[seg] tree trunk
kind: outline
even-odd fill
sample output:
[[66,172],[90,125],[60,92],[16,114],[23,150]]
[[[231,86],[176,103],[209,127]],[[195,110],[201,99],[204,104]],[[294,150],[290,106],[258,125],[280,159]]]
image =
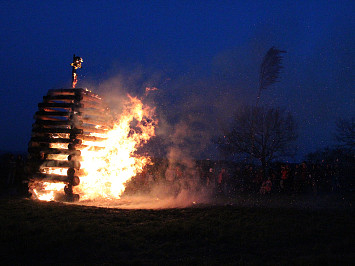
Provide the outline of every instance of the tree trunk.
[[260,158],[262,166],[263,174],[263,180],[264,182],[267,178],[266,169],[267,171],[267,164],[266,159],[264,156]]

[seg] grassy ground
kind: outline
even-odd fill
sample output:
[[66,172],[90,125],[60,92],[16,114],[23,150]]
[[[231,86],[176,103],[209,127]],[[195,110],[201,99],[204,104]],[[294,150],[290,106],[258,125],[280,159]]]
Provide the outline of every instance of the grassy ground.
[[354,243],[354,213],[352,207],[338,208],[313,208],[276,206],[252,206],[248,204],[236,204],[236,199],[233,205],[197,206],[192,208],[156,210],[134,210],[112,209],[82,206],[51,202],[42,202],[23,199],[0,199],[0,260],[1,264],[136,264],[219,264],[271,264],[325,264],[338,265],[350,264],[355,260]]

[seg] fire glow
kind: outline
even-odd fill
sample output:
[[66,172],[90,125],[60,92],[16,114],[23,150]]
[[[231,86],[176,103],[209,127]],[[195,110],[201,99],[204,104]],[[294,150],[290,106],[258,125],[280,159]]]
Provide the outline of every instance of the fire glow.
[[[90,133],[93,138],[97,137],[102,141],[94,141],[96,146],[90,146],[92,140],[83,140],[80,159],[80,171],[83,172],[78,186],[73,187],[73,192],[79,194],[81,201],[87,200],[106,199],[119,199],[124,191],[127,180],[128,181],[138,173],[142,171],[144,166],[150,163],[149,157],[145,156],[138,156],[136,153],[137,149],[146,143],[149,139],[155,135],[155,126],[158,122],[154,120],[155,113],[155,109],[143,104],[138,98],[129,96],[124,105],[123,111],[119,118],[113,124],[111,128],[103,133]],[[57,193],[63,193],[65,183],[57,183],[43,182],[41,191],[33,189],[34,198],[47,201],[54,200]],[[69,168],[48,168],[46,173],[64,175]],[[96,148],[101,146],[101,149]]]

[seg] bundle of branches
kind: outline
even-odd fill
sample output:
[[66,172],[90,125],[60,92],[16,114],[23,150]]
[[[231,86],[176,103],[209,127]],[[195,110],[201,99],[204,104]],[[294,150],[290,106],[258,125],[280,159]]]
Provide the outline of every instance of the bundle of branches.
[[282,53],[286,53],[286,51],[280,50],[274,47],[271,47],[266,54],[264,58],[260,67],[259,80],[259,86],[258,90],[257,103],[258,103],[261,95],[261,91],[268,88],[270,86],[275,83],[279,81],[280,80],[278,80],[281,69],[283,68],[281,64],[282,58]]

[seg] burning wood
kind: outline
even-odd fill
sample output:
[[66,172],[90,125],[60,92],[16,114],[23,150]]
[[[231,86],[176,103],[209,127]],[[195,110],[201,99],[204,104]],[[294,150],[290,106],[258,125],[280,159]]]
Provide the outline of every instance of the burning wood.
[[[41,147],[29,147],[28,150],[30,154],[38,154],[42,153],[45,155],[43,156],[55,154],[60,155],[68,155],[66,156],[73,155],[79,156],[81,155],[81,151],[79,150],[58,149],[49,149],[51,148],[45,149]],[[48,157],[44,157],[45,159]]]
[[43,120],[58,121],[67,121],[62,117],[49,116],[43,115],[35,115],[34,118],[39,120]]
[[[154,111],[144,106],[140,100],[129,96],[120,119],[113,119],[107,107],[99,96],[85,89],[75,88],[77,82],[76,69],[81,67],[82,58],[74,56],[73,67],[73,88],[49,90],[47,95],[43,97],[43,102],[38,104],[39,109],[34,116],[36,120],[32,128],[32,135],[28,150],[29,154],[29,167],[32,178],[30,184],[30,190],[37,199],[52,200],[60,194],[70,201],[79,199],[79,194],[82,199],[103,198],[119,198],[125,188],[125,182],[142,170],[145,164],[149,162],[149,158],[142,156],[133,156],[139,146],[148,141],[150,137],[154,136],[154,128],[156,124],[153,119]],[[134,123],[134,129],[131,128]]]
[[[37,183],[41,180],[44,182],[62,182],[66,184],[65,192],[69,200],[73,200],[73,186],[80,184],[80,176],[86,176],[85,171],[80,169],[80,161],[84,161],[81,155],[81,150],[86,149],[90,149],[96,151],[104,149],[99,145],[94,145],[106,139],[92,134],[105,133],[109,128],[110,124],[106,115],[101,114],[101,112],[108,109],[103,103],[101,98],[87,90],[81,89],[60,89],[58,90],[50,90],[47,95],[43,97],[43,103],[38,104],[39,110],[35,115],[36,122],[33,126],[33,131],[28,150],[31,158],[30,163],[38,166],[33,169],[33,176],[32,180]],[[91,112],[97,117],[87,115],[83,117],[81,112],[76,110],[80,109]],[[81,144],[85,141],[85,145]]]
[[80,169],[80,163],[76,161],[72,161],[66,160],[65,161],[59,160],[49,160],[48,155],[46,160],[41,164],[41,167],[45,167],[49,168],[54,167],[65,168],[69,168],[71,167],[75,169]]
[[79,102],[80,100],[80,95],[59,95],[55,96],[45,96],[43,97],[43,101],[46,103],[56,103],[60,101],[66,103],[70,103]]
[[86,135],[77,135],[77,137],[78,139],[86,141],[99,142],[106,140],[107,138],[98,137],[94,136]]
[[78,115],[84,116],[88,116],[101,117],[106,118],[107,116],[108,115],[104,112],[97,112],[97,110],[95,109],[78,109],[79,114]]
[[108,129],[99,128],[91,127],[87,127],[79,126],[78,129],[81,130],[82,130],[83,134],[87,134],[86,135],[97,133],[98,134],[106,134],[108,130]]

